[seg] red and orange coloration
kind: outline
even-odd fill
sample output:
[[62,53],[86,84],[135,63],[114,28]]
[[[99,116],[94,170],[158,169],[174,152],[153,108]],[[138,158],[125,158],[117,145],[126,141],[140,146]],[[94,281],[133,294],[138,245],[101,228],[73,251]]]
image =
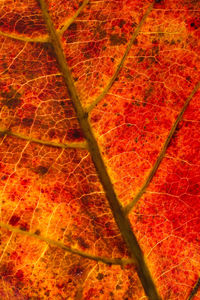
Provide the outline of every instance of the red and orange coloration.
[[[47,9],[43,0],[18,1],[2,1],[0,5],[1,72],[0,87],[0,136],[1,140],[0,159],[1,242],[0,265],[0,299],[145,299],[145,294],[152,299],[175,299],[180,300],[194,297],[192,291],[199,277],[200,206],[199,201],[200,158],[199,101],[199,32],[200,1],[135,1],[52,1],[46,1]],[[144,255],[144,267],[147,273],[141,273],[137,257],[127,236],[132,231],[131,236],[136,237]],[[152,287],[148,290],[144,283],[148,278]],[[139,197],[134,206],[130,204],[139,192]],[[195,289],[195,299],[200,299],[199,291]],[[120,221],[116,212],[116,206],[121,214]],[[108,179],[112,182],[110,194]],[[68,64],[71,73],[66,73]]]

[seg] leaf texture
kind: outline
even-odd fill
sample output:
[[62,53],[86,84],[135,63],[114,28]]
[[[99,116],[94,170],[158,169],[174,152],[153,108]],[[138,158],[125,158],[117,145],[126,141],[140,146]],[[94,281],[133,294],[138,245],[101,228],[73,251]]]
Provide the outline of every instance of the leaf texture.
[[0,38],[1,42],[0,87],[0,137],[1,141],[0,156],[0,219],[1,235],[0,258],[0,299],[178,299],[199,299],[199,217],[200,209],[199,200],[200,158],[199,69],[200,1],[125,1],[69,1],[39,0],[17,1],[0,1]]

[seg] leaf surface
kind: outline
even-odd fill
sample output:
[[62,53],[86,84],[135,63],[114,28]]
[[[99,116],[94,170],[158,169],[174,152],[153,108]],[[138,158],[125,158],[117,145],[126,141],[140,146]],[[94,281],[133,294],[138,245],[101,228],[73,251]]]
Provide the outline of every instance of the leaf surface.
[[[199,299],[198,285],[199,271],[199,184],[200,174],[199,161],[200,157],[199,116],[199,26],[200,8],[199,1],[107,1],[51,1],[46,2],[42,1],[1,1],[0,20],[1,57],[0,102],[1,109],[0,126],[1,141],[0,158],[1,211],[0,298],[5,299],[138,299],[153,298],[157,290],[162,299]],[[64,74],[69,68],[69,75]],[[138,200],[134,201],[139,192]]]

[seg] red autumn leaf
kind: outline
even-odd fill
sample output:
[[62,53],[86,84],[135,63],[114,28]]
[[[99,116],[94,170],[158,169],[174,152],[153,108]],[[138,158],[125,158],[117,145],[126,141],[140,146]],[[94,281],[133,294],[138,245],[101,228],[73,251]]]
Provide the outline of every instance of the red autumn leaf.
[[103,299],[199,299],[200,223],[199,215],[200,211],[199,197],[200,193],[199,67],[200,7],[199,1],[184,0],[140,1],[133,0],[97,1],[86,0],[82,2],[54,0],[4,1],[0,3],[1,74],[0,83],[1,122],[0,127],[1,149],[0,162],[1,206],[0,299]]

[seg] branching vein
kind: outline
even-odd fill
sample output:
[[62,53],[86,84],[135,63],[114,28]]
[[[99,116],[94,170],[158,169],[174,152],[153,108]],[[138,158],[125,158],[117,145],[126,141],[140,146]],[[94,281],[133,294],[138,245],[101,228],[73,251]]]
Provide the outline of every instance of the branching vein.
[[84,0],[82,4],[72,17],[68,19],[65,23],[61,25],[59,30],[57,30],[57,32],[59,35],[63,35],[63,34],[68,28],[75,20],[78,16],[83,10],[87,4],[88,4],[89,0]]
[[[125,216],[121,205],[116,194],[103,159],[94,134],[88,119],[88,114],[84,110],[76,90],[72,76],[64,55],[59,36],[56,32],[44,0],[39,0],[39,2],[43,15],[50,37],[51,42],[54,49],[54,52],[67,89],[77,115],[77,117],[88,144],[88,148],[101,183],[103,187],[115,220],[118,226],[122,236],[130,252],[131,256],[135,263],[136,269],[146,294],[150,300],[159,300],[160,298],[144,258],[143,253],[133,232],[131,226],[129,219]],[[152,3],[148,10],[149,12],[152,7]]]
[[0,129],[0,135],[6,135],[11,136],[24,140],[26,140],[32,143],[35,143],[48,146],[60,148],[65,148],[63,149],[70,148],[87,149],[87,145],[86,141],[82,142],[61,143],[52,142],[50,141],[46,141],[35,138],[30,137],[22,134],[21,133],[17,133],[7,130]]
[[106,87],[103,91],[92,104],[87,107],[86,110],[88,113],[92,111],[92,110],[105,96],[109,91],[119,74],[129,53],[132,46],[144,23],[152,10],[154,4],[152,3],[147,9],[145,13],[140,22],[136,28],[129,42],[122,58],[119,64],[118,65],[116,70],[110,81]]
[[141,188],[132,201],[124,208],[125,214],[128,214],[138,201],[145,192],[147,188],[155,174],[160,164],[164,157],[169,144],[176,130],[178,125],[181,120],[184,113],[189,104],[190,101],[193,97],[200,87],[200,82],[198,82],[194,88],[191,93],[186,100],[183,107],[180,112],[171,129],[164,144],[158,157],[146,180]]
[[4,32],[0,30],[0,35],[13,39],[25,42],[30,42],[43,43],[47,43],[48,41],[48,36],[43,36],[39,37],[31,38],[27,36],[23,36],[19,34],[16,34],[12,33],[12,34]]
[[[11,33],[7,33],[0,30],[0,35],[13,39],[25,42],[45,43],[47,43],[49,42],[49,37],[46,35],[44,35],[40,37],[31,38],[27,36],[24,36],[19,34]],[[82,4],[72,17],[66,20],[66,22],[61,25],[57,32],[59,35],[63,35],[63,34],[68,28],[75,20],[78,16],[83,10],[86,5],[88,4],[89,0],[84,0]]]
[[76,249],[71,247],[69,247],[58,241],[53,240],[47,237],[42,236],[32,232],[22,230],[16,227],[3,223],[0,222],[0,227],[8,230],[14,233],[26,236],[35,238],[39,240],[43,241],[49,245],[57,247],[63,249],[63,250],[73,254],[99,262],[100,262],[111,265],[122,265],[131,264],[134,262],[130,259],[126,259],[114,258],[112,259],[104,257],[92,255]]

